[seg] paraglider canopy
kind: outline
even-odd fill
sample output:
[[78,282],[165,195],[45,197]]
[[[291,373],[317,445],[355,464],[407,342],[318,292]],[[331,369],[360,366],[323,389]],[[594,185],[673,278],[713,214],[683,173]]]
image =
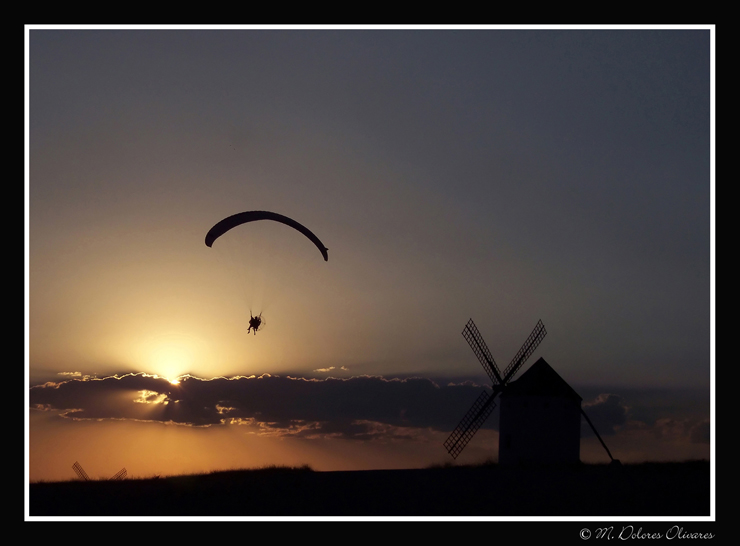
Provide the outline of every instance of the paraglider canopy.
[[220,221],[210,229],[205,238],[205,244],[211,248],[215,240],[228,231],[237,226],[250,222],[260,220],[271,220],[282,223],[291,227],[300,232],[314,243],[321,253],[325,261],[328,261],[328,250],[313,232],[298,222],[286,216],[277,213],[266,211],[247,211],[230,216]]

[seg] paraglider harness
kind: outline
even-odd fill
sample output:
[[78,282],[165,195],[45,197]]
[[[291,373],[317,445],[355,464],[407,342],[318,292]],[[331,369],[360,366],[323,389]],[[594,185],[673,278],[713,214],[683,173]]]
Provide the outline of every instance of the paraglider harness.
[[252,316],[251,311],[250,314],[249,327],[247,333],[250,333],[250,329],[254,331],[254,335],[256,335],[256,332],[260,329],[263,324],[263,320],[261,316],[261,313],[256,316]]

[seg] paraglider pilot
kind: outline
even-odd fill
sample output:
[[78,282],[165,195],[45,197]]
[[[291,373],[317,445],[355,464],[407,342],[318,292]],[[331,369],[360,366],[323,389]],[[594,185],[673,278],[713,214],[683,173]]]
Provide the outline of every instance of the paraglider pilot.
[[249,333],[251,329],[252,330],[254,331],[254,335],[256,335],[257,330],[258,330],[262,323],[261,314],[255,317],[250,314],[249,327],[247,333]]

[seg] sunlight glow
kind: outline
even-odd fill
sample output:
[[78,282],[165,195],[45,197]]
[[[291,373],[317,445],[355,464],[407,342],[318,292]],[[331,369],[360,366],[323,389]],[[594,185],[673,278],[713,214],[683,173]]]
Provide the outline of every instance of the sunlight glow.
[[148,390],[137,391],[138,397],[133,400],[135,403],[152,404],[168,404],[168,402],[166,394],[156,392]]
[[171,332],[153,336],[142,341],[138,348],[138,354],[137,365],[141,367],[143,371],[156,374],[169,380],[171,384],[177,385],[181,376],[193,369],[199,356],[203,352],[201,342],[193,336],[175,332]]

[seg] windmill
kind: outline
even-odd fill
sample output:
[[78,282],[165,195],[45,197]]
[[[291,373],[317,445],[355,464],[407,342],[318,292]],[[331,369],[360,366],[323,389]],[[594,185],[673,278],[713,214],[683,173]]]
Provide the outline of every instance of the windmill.
[[547,333],[540,319],[532,332],[506,369],[501,373],[475,324],[471,318],[466,325],[462,334],[476,355],[492,382],[492,394],[485,390],[480,395],[455,429],[444,443],[444,447],[455,460],[488,417],[496,406],[495,400],[502,391],[543,339]]
[[[90,481],[90,478],[79,463],[80,462],[75,462],[72,467],[79,479],[86,481]],[[110,481],[121,480],[126,479],[127,473],[125,468],[123,468],[108,480]]]
[[[559,398],[565,397],[575,401],[575,406],[565,408],[565,413],[557,413],[554,408],[543,410],[557,419],[565,415],[569,422],[576,424],[571,447],[565,444],[571,440],[564,439],[554,441],[560,449],[564,448],[569,453],[568,457],[578,459],[578,445],[580,438],[578,431],[578,417],[583,416],[606,451],[613,465],[621,466],[620,460],[614,458],[593,424],[580,405],[581,397],[566,383],[557,374],[541,357],[523,377],[510,386],[513,377],[537,347],[547,333],[541,319],[507,368],[501,373],[474,322],[470,319],[461,333],[471,347],[492,381],[492,394],[484,390],[443,445],[454,459],[459,455],[496,406],[496,399],[498,395],[506,393],[502,398],[511,399],[510,394],[521,396],[536,391],[538,395],[547,394],[554,394]],[[507,421],[509,428],[533,423],[522,420],[521,415]],[[551,427],[550,434],[558,434],[561,424],[551,422],[544,426]],[[509,450],[510,434],[504,434],[505,443],[503,447]],[[500,458],[502,454],[502,446],[500,442],[499,451]],[[548,407],[549,401],[544,401],[544,408]],[[507,406],[511,407],[514,403],[509,401]],[[502,422],[502,431],[506,428]],[[572,430],[573,426],[565,425]],[[540,425],[543,420],[539,418]],[[540,448],[545,446],[541,443]]]

